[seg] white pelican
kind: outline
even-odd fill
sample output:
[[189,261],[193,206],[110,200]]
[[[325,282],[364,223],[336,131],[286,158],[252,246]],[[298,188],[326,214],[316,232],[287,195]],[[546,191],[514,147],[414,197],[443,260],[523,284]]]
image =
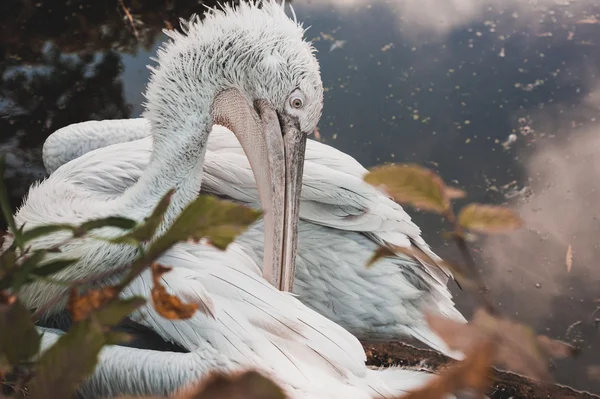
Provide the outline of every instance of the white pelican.
[[[77,223],[90,218],[121,214],[141,221],[170,188],[178,187],[165,219],[166,226],[200,190],[207,137],[214,123],[225,125],[239,138],[253,168],[265,213],[265,236],[274,240],[265,242],[264,280],[257,265],[235,243],[224,253],[207,246],[180,244],[157,260],[174,268],[162,278],[173,293],[191,301],[201,302],[213,311],[214,319],[199,311],[189,320],[171,321],[159,317],[150,305],[131,315],[134,320],[189,351],[185,353],[171,353],[111,346],[102,352],[100,365],[81,390],[84,397],[92,398],[123,394],[167,394],[212,370],[237,370],[254,367],[274,378],[292,398],[363,398],[395,396],[428,380],[430,375],[400,369],[372,370],[365,367],[365,355],[357,339],[341,327],[300,303],[293,295],[278,290],[272,285],[288,288],[293,281],[294,241],[305,134],[316,127],[322,108],[322,87],[319,70],[311,45],[303,40],[303,28],[286,16],[283,7],[272,0],[266,0],[260,9],[255,2],[243,3],[236,9],[212,10],[203,21],[193,20],[186,35],[170,32],[172,40],[161,48],[147,91],[146,117],[150,122],[154,150],[140,180],[117,196],[78,180],[77,160],[61,167],[46,180],[31,188],[26,201],[16,214],[17,224],[31,226],[57,222]],[[111,246],[99,241],[84,240],[65,245],[59,257],[81,257],[81,261],[54,276],[65,279],[87,277],[130,262],[136,253],[125,246]],[[43,306],[65,288],[34,283],[21,291],[21,298],[31,309]],[[146,272],[132,283],[123,295],[139,294],[148,297],[152,278]],[[61,242],[65,236],[58,234],[32,242],[35,249]],[[43,335],[45,348],[57,337],[56,332]],[[63,302],[49,309],[47,317],[62,310]],[[108,236],[118,233],[108,228],[101,233]]]
[[[413,262],[402,255],[381,260],[371,269],[366,268],[366,262],[379,245],[387,243],[403,246],[415,245],[435,257],[420,235],[420,231],[402,207],[362,180],[367,170],[352,157],[324,144],[308,139],[301,196],[298,253],[294,291],[302,302],[347,329],[360,339],[369,341],[402,339],[413,337],[450,356],[461,357],[456,353],[449,351],[443,341],[428,328],[424,315],[424,308],[432,309],[458,321],[466,321],[455,308],[446,285],[448,278],[441,269]],[[44,145],[44,162],[49,173],[75,158],[78,164],[69,166],[73,170],[77,169],[77,180],[113,195],[118,195],[137,181],[145,169],[152,151],[151,124],[144,118],[123,120],[90,121],[67,126],[50,135]],[[259,197],[251,168],[238,141],[228,129],[215,125],[209,139],[205,158],[202,191],[259,208]],[[263,263],[263,224],[259,222],[235,241],[259,264]],[[84,154],[89,155],[84,159],[77,158]]]

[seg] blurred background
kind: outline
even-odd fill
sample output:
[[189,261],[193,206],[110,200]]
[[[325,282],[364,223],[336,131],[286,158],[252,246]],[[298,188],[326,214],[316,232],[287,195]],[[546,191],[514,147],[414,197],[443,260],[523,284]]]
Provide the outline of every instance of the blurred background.
[[[415,162],[437,171],[448,182],[467,190],[470,201],[505,203],[521,212],[527,226],[511,235],[479,239],[473,246],[495,300],[508,315],[534,326],[539,333],[580,344],[584,352],[578,359],[556,362],[555,372],[558,382],[599,393],[600,383],[587,376],[587,366],[600,364],[600,344],[595,300],[600,298],[600,72],[600,3],[590,0],[292,0],[292,6],[316,46],[326,89],[324,114],[320,124],[320,140],[354,156],[367,167],[386,162]],[[0,4],[0,152],[8,153],[8,184],[13,208],[18,206],[31,183],[44,177],[40,148],[48,135],[65,125],[86,120],[140,117],[150,58],[166,37],[161,30],[179,28],[179,19],[202,13],[214,1],[180,0],[113,0],[97,2],[82,0],[3,0]],[[439,217],[409,210],[433,249],[442,256],[457,257],[451,247],[445,245],[440,235],[447,227]],[[460,308],[468,316],[472,309],[469,299],[452,285]],[[569,273],[564,260],[570,244],[573,252],[573,267]]]

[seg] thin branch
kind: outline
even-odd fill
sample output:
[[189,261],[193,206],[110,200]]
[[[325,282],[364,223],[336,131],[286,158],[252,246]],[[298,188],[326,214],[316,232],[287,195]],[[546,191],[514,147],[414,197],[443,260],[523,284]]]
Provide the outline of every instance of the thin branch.
[[139,35],[134,23],[133,18],[127,7],[125,5],[123,0],[119,0],[120,5],[123,10],[125,13],[129,21],[130,25],[137,40],[139,41]]

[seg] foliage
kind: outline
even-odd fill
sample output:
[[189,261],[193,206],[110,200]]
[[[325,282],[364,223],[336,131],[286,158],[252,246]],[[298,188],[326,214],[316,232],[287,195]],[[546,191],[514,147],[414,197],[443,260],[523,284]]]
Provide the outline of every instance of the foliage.
[[[139,223],[122,217],[112,217],[88,221],[79,225],[59,224],[30,227],[17,225],[9,206],[2,177],[4,161],[0,158],[0,211],[9,228],[0,257],[0,379],[4,386],[12,386],[12,397],[27,387],[29,396],[33,398],[71,398],[82,380],[93,372],[101,349],[106,345],[121,342],[128,337],[113,332],[113,327],[134,310],[145,304],[145,299],[138,297],[123,299],[120,294],[127,285],[150,266],[153,274],[152,302],[159,314],[172,319],[188,319],[197,309],[210,314],[211,308],[201,308],[196,304],[184,304],[178,297],[167,294],[160,277],[171,269],[154,262],[157,258],[172,246],[181,241],[206,239],[222,250],[239,234],[260,216],[260,212],[228,202],[202,196],[188,205],[163,233],[160,229],[173,192],[167,193],[148,218]],[[46,260],[47,255],[59,253],[62,246],[85,237],[94,239],[94,231],[106,227],[122,229],[124,234],[109,240],[108,245],[131,245],[138,248],[139,255],[123,279],[115,285],[91,288],[86,285],[100,282],[101,278],[85,283],[53,280],[52,275],[76,263],[77,259]],[[41,337],[34,324],[31,312],[18,300],[21,287],[39,280],[59,284],[66,284],[71,287],[67,307],[74,323],[68,333],[61,336],[53,346],[40,354]],[[68,232],[68,238],[53,247],[32,250],[32,241],[57,232]]]
[[[442,399],[448,394],[469,390],[481,399],[489,385],[490,367],[495,364],[538,380],[550,380],[549,359],[573,356],[577,350],[568,344],[535,334],[531,329],[502,315],[489,298],[487,289],[467,245],[469,231],[490,234],[505,233],[521,227],[523,222],[519,215],[505,207],[473,203],[465,205],[456,217],[452,205],[452,200],[466,197],[466,193],[459,189],[447,186],[437,174],[430,170],[417,165],[390,164],[372,169],[364,178],[366,182],[381,188],[397,202],[440,214],[454,227],[448,236],[455,242],[463,258],[463,264],[434,258],[415,247],[386,246],[378,249],[369,260],[367,266],[371,267],[381,258],[401,254],[453,273],[456,280],[477,298],[483,306],[476,311],[470,323],[464,324],[433,314],[428,314],[428,324],[446,343],[450,349],[460,351],[465,354],[465,359],[448,368],[428,385],[403,397],[410,399]],[[566,260],[568,270],[573,259],[569,249]]]

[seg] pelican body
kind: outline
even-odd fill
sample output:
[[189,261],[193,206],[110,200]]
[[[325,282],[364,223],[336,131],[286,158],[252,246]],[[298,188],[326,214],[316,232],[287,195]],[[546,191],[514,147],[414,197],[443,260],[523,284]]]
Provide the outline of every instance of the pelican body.
[[[394,368],[376,371],[366,367],[364,351],[356,338],[343,328],[304,305],[287,291],[293,284],[302,162],[307,133],[314,130],[321,114],[323,93],[318,64],[299,24],[285,15],[284,8],[273,0],[265,0],[260,7],[254,1],[209,12],[203,21],[192,19],[185,34],[170,32],[171,40],[162,47],[146,91],[147,102],[144,117],[149,121],[153,147],[144,171],[134,183],[116,195],[79,179],[78,161],[85,161],[92,152],[64,165],[39,184],[33,186],[15,218],[18,225],[34,226],[50,223],[78,223],[91,218],[120,215],[142,221],[169,189],[176,188],[159,233],[165,229],[201,189],[208,137],[215,123],[232,130],[249,160],[264,213],[264,263],[262,268],[235,242],[224,252],[204,245],[178,244],[156,261],[174,269],[162,276],[163,283],[173,294],[211,309],[211,316],[197,311],[190,319],[173,321],[161,318],[150,304],[139,309],[130,318],[188,351],[184,354],[113,346],[103,349],[99,365],[80,391],[85,398],[125,395],[168,395],[214,370],[234,372],[254,367],[275,380],[291,398],[354,398],[395,397],[428,381],[428,374]],[[50,258],[79,258],[78,262],[53,276],[67,280],[91,277],[128,264],[138,254],[132,249],[86,238],[71,242]],[[41,308],[64,291],[64,287],[36,282],[23,288],[20,298],[30,308]],[[122,295],[150,296],[151,276],[147,271],[129,285]],[[35,250],[62,242],[66,236],[58,233],[32,241]],[[50,346],[61,332],[45,330],[42,347]],[[65,309],[61,300],[43,316],[48,319]],[[110,238],[120,232],[108,227],[97,233]],[[103,278],[98,284],[111,284],[113,279]]]

